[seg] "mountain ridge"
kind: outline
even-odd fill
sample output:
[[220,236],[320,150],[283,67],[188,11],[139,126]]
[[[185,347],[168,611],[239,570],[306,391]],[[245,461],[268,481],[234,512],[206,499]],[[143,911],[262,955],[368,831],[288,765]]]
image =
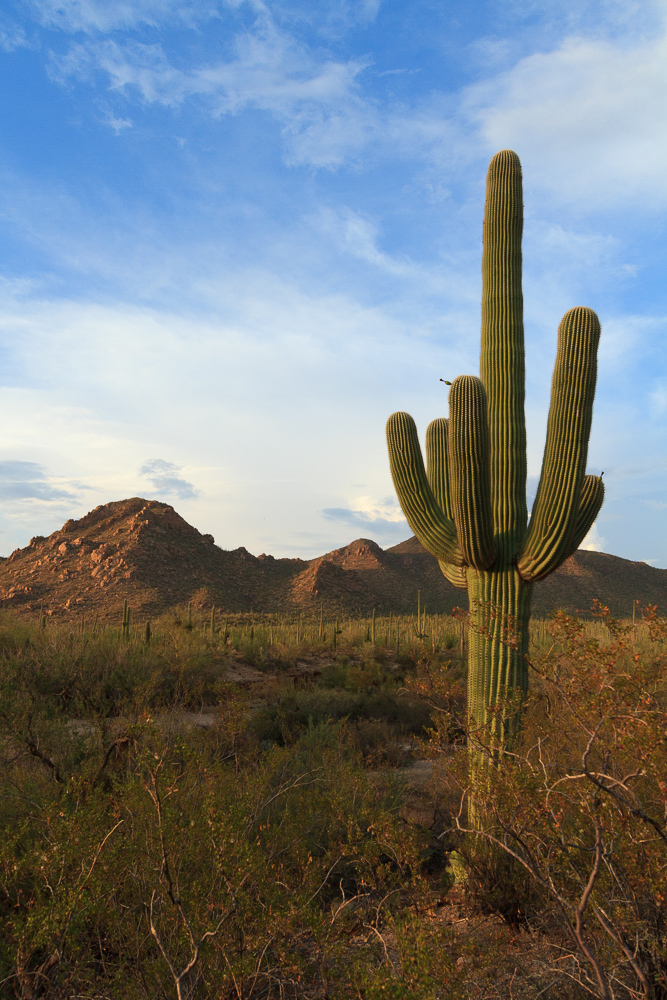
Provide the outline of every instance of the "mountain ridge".
[[[48,537],[38,536],[0,562],[0,607],[13,608],[26,615],[42,613],[65,621],[96,616],[102,621],[116,619],[126,599],[137,617],[152,617],[190,602],[199,610],[215,608],[231,613],[315,614],[321,604],[329,615],[369,614],[374,606],[379,614],[414,612],[418,589],[429,612],[446,612],[466,603],[465,593],[453,587],[441,574],[436,560],[413,537],[384,550],[372,539],[360,538],[313,559],[279,558],[263,553],[255,557],[243,547],[228,551],[215,545],[213,536],[199,532],[166,503],[136,497],[99,506],[78,520],[70,520]],[[533,588],[533,614],[544,617],[555,608],[586,611],[596,597],[618,617],[631,615],[633,601],[667,607],[667,571],[607,554],[578,550],[560,569]]]

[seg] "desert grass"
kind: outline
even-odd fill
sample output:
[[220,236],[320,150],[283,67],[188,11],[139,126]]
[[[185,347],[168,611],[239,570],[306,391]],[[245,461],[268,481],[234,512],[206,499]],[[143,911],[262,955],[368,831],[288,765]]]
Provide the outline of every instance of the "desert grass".
[[521,740],[476,809],[490,811],[486,831],[498,842],[491,851],[478,830],[466,829],[468,787],[465,709],[465,633],[459,618],[415,610],[413,616],[328,620],[324,617],[197,615],[187,606],[146,625],[119,612],[118,627],[74,627],[4,615],[0,621],[0,914],[0,995],[10,997],[333,998],[439,1000],[451,998],[664,998],[667,994],[665,764],[665,622],[653,614],[618,623],[602,612],[587,621],[560,615],[531,625],[531,691]]

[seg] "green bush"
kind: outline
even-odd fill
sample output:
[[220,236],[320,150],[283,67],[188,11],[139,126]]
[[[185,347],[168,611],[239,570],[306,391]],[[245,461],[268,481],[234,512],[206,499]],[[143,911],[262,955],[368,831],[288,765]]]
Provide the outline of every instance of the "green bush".
[[386,728],[381,731],[381,739],[386,739],[388,734],[392,732],[396,735],[421,734],[430,723],[430,710],[425,703],[413,695],[381,689],[357,692],[346,690],[311,687],[280,694],[276,700],[265,705],[258,710],[251,724],[259,739],[284,745],[309,728],[330,721],[344,720],[358,724],[372,720],[382,722]]
[[[597,608],[597,629],[559,612],[550,628],[551,645],[540,659],[532,663],[533,693],[523,712],[521,733],[503,754],[484,757],[484,733],[468,732],[478,748],[474,756],[455,754],[449,772],[450,790],[458,788],[466,809],[452,810],[453,825],[462,837],[457,846],[457,873],[475,905],[500,914],[511,926],[556,927],[563,938],[552,958],[553,968],[599,999],[646,997],[661,1000],[667,997],[667,845],[666,780],[667,686],[664,655],[658,647],[639,653],[634,626],[613,619],[606,608]],[[667,622],[649,609],[644,622],[650,639],[662,641],[667,637]],[[471,781],[466,764],[473,762],[476,780]]]
[[[211,753],[211,743],[220,737],[175,728],[169,733],[147,721],[105,748],[84,738],[86,754],[77,753],[82,739],[63,735],[48,748],[60,777],[39,758],[18,755],[5,766],[3,796],[13,807],[4,813],[0,852],[2,940],[0,947],[0,978],[20,996],[68,997],[92,992],[110,997],[189,996],[273,995],[282,985],[295,993],[300,984],[346,996],[355,977],[373,978],[382,962],[374,938],[356,949],[352,966],[346,959],[350,934],[370,923],[381,926],[396,919],[405,906],[427,901],[427,887],[419,875],[426,834],[399,821],[395,789],[369,783],[337,726],[312,727],[288,747],[233,756]],[[452,963],[434,954],[437,965],[455,979]],[[403,981],[403,973],[397,969],[381,977]]]

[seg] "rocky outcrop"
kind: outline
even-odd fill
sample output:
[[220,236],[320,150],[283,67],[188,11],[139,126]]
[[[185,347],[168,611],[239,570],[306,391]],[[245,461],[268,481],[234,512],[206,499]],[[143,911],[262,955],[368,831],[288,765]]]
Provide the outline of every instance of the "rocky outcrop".
[[[419,589],[427,612],[446,612],[466,603],[466,595],[445,581],[434,558],[413,538],[384,551],[374,541],[362,538],[310,561],[251,554],[243,547],[227,551],[216,545],[212,535],[200,533],[167,504],[136,498],[102,505],[78,520],[70,520],[49,537],[35,536],[28,545],[0,562],[0,604],[33,616],[40,613],[66,620],[94,619],[118,621],[124,600],[128,600],[136,621],[191,602],[195,608],[208,611],[212,607],[231,613],[316,613],[322,603],[328,615],[368,615],[375,606],[379,614],[414,612]],[[543,616],[555,607],[586,610],[595,596],[619,615],[630,615],[633,599],[667,608],[667,571],[600,553],[577,551],[555,574],[534,588],[533,612]]]

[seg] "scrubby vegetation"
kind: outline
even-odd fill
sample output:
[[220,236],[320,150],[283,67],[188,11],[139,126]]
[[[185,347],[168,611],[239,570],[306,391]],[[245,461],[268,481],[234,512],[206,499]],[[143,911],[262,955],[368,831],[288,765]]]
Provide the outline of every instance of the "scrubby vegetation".
[[470,827],[466,742],[482,736],[467,730],[461,622],[442,616],[332,622],[245,618],[198,621],[186,610],[152,624],[149,643],[144,626],[84,631],[5,618],[0,624],[0,916],[0,996],[26,998],[364,998],[548,998],[667,997],[667,713],[664,671],[665,621],[650,613],[638,626],[613,621],[603,612],[587,623],[561,615],[532,627],[531,694],[513,753],[489,761],[487,786],[476,788],[474,809],[486,822]]

